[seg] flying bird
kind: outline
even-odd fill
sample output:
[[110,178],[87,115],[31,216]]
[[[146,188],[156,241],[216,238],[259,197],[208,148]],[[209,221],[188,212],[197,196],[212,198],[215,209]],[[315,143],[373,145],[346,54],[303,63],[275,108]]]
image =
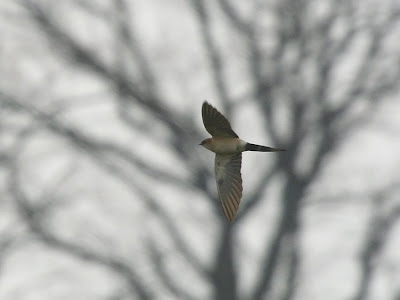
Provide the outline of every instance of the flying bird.
[[285,151],[284,149],[278,149],[249,143],[239,138],[237,134],[233,131],[229,122],[217,109],[205,101],[202,106],[202,117],[205,128],[213,137],[203,140],[199,145],[215,153],[215,173],[219,200],[222,206],[223,212],[229,222],[233,222],[238,211],[243,189],[242,184],[241,170],[242,152],[247,151],[274,152]]

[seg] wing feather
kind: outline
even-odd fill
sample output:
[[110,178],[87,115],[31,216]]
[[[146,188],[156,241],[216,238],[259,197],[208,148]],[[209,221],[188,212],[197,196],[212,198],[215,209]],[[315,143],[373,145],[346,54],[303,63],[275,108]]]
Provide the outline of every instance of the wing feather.
[[243,186],[242,188],[241,167],[242,157],[241,153],[233,155],[223,155],[217,154],[215,158],[215,171],[218,193],[219,198],[225,217],[231,222],[234,220],[239,208],[240,203],[242,196]]
[[203,123],[207,131],[214,137],[238,137],[238,135],[233,131],[229,122],[220,112],[207,102],[204,102],[202,106],[202,115]]

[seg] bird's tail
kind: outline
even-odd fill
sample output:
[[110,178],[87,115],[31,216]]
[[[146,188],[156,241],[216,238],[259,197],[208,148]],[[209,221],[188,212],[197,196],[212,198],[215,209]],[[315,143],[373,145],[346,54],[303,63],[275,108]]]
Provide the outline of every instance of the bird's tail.
[[284,149],[278,149],[265,146],[258,145],[249,143],[248,142],[245,146],[245,151],[251,151],[268,152],[274,152],[287,151]]

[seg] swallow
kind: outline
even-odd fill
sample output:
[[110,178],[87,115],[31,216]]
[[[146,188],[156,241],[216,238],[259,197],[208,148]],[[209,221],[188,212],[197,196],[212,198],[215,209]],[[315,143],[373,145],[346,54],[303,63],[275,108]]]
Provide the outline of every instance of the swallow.
[[243,189],[242,184],[241,168],[242,160],[242,152],[248,151],[271,152],[275,152],[286,151],[283,149],[278,149],[249,143],[239,138],[237,134],[233,131],[229,122],[217,109],[205,101],[202,106],[202,116],[204,127],[212,137],[204,140],[199,144],[205,148],[215,153],[215,173],[218,193],[218,197],[222,207],[225,216],[229,222],[233,222],[237,214],[242,196]]

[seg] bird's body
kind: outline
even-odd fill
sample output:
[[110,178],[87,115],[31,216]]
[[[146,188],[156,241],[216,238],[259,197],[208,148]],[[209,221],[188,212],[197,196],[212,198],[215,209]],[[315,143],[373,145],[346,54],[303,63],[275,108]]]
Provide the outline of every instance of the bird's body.
[[206,140],[208,141],[205,145],[206,148],[211,151],[217,154],[222,154],[224,155],[241,153],[241,152],[245,151],[246,142],[238,138],[226,137],[214,137]]
[[274,152],[285,151],[281,149],[278,149],[252,144],[240,139],[236,133],[232,129],[229,122],[221,113],[208,103],[204,102],[202,108],[202,116],[204,125],[206,129],[213,137],[202,141],[200,145],[213,152],[216,153],[215,162],[215,172],[219,199],[223,209],[224,214],[231,223],[233,221],[237,213],[242,195],[242,184],[241,171],[242,152],[247,151]]

